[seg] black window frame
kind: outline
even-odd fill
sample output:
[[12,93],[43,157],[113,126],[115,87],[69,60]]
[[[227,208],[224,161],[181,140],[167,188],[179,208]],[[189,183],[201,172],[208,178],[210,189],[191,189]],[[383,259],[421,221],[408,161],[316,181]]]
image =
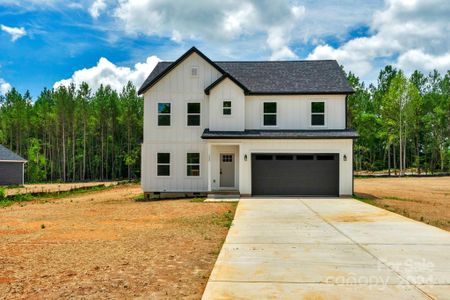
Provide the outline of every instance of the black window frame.
[[[201,126],[201,103],[199,102],[188,102],[186,107],[187,111],[187,116],[186,125],[190,127],[197,127]],[[190,112],[190,107],[189,109],[190,104],[198,104],[198,112]],[[190,120],[196,120],[196,119],[198,120],[198,124],[190,124]]]
[[[326,112],[326,105],[325,101],[312,101],[311,104],[311,126],[326,126],[326,122],[325,118]],[[323,111],[315,111],[315,107],[314,109],[315,104],[322,104],[323,108],[322,106]],[[316,122],[319,121],[318,123]]]
[[[171,153],[169,152],[159,152],[158,151],[156,160],[157,166],[157,174],[155,174],[159,177],[170,177],[171,175]],[[168,155],[168,160],[165,160],[163,156],[164,155]],[[161,174],[159,173],[163,171],[168,171],[167,174]]]
[[[267,102],[263,102],[263,126],[268,127],[274,127],[278,126],[278,120],[277,116],[278,108],[277,102],[273,101],[265,101]],[[273,111],[266,111],[266,104],[274,104],[275,110]],[[275,121],[274,123],[266,124],[266,121],[272,120],[273,122],[273,116]]]
[[[222,101],[222,115],[225,116],[231,116],[232,114],[232,101],[230,100],[226,100]],[[229,106],[224,105],[227,103],[229,103]]]
[[[171,118],[172,106],[170,102],[158,102],[157,105],[157,122],[158,126],[163,127],[168,127],[172,125]],[[161,109],[160,105],[168,105],[169,109],[169,112],[165,112]],[[164,120],[168,120],[168,124],[162,124],[163,119]]]
[[[201,171],[200,164],[201,166],[200,153],[198,152],[188,152],[186,156],[186,176],[191,177],[200,177]],[[196,160],[198,162],[192,161],[189,156],[192,155],[196,155],[198,156]],[[195,175],[189,173],[195,170],[196,168],[198,173]]]

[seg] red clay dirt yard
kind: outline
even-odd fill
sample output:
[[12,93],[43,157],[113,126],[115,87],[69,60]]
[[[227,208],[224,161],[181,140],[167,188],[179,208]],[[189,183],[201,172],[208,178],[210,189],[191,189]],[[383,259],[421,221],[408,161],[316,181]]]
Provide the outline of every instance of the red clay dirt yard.
[[179,200],[148,202],[137,202],[133,199],[142,192],[139,185],[121,185],[110,189],[71,196],[61,199],[54,199],[16,204],[0,209],[0,298],[16,299],[33,298],[128,298],[141,297],[145,298],[196,299],[200,298],[224,239],[234,213],[235,205],[228,203],[208,203]]
[[442,177],[412,177],[370,178],[359,178],[355,179],[355,194],[366,202],[422,222],[450,231],[450,177],[446,176]]

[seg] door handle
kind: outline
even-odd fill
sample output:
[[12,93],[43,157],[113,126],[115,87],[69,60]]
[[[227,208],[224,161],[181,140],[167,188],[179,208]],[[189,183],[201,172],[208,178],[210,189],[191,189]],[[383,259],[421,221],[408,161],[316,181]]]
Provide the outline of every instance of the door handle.
[[220,169],[220,175],[222,175],[222,169]]

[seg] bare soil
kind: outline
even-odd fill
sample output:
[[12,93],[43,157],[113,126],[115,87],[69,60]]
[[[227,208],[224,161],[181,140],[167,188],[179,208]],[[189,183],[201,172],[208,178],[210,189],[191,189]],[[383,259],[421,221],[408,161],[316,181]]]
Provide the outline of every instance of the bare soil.
[[376,178],[361,178],[355,179],[355,194],[360,197],[368,199],[366,202],[428,224],[450,231],[450,177],[430,177]]
[[234,212],[235,205],[228,203],[195,203],[188,200],[174,200],[147,202],[137,202],[133,199],[142,192],[138,185],[120,185],[111,189],[72,196],[65,198],[16,204],[0,210],[0,298],[16,299],[71,298],[96,299],[101,298],[124,299],[136,298],[155,299],[199,299],[202,293],[228,230],[225,223]]
[[72,183],[65,183],[43,184],[27,184],[21,187],[10,188],[6,189],[6,194],[9,195],[25,194],[32,193],[47,193],[58,192],[69,191],[77,189],[92,187],[97,186],[105,186],[107,187],[116,185],[119,183],[116,181],[109,181],[105,182],[94,182]]

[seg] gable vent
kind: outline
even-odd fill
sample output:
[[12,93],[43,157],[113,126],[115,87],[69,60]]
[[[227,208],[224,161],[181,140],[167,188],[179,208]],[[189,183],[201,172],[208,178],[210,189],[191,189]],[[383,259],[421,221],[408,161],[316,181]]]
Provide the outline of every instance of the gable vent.
[[192,67],[191,70],[191,75],[196,77],[197,75],[198,77],[198,67]]

